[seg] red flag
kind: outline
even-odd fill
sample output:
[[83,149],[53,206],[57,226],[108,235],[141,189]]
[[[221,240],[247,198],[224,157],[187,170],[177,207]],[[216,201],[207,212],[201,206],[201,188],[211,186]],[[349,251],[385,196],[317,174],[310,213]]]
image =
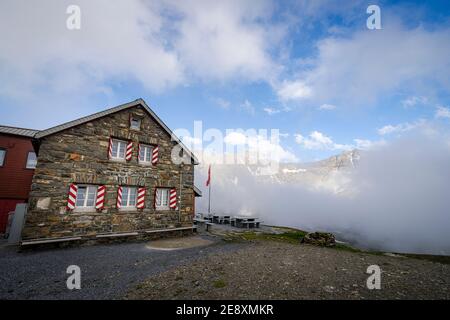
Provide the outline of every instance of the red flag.
[[209,165],[208,173],[208,177],[206,183],[207,188],[210,184],[211,180],[211,165]]

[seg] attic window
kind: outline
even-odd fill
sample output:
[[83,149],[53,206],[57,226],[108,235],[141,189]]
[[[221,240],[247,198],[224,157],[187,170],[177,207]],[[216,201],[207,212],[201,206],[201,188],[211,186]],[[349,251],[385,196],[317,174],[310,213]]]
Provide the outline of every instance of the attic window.
[[37,162],[37,158],[35,152],[28,152],[27,160],[26,164],[26,168],[29,169],[35,169],[36,167]]
[[141,124],[141,119],[140,119],[136,117],[131,117],[130,120],[130,128],[134,130],[140,130]]

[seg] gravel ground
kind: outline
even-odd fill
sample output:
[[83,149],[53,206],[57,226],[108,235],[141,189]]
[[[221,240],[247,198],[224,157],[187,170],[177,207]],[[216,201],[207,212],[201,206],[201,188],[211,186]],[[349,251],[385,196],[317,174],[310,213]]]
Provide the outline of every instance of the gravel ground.
[[[225,253],[214,254],[200,260],[181,265],[149,278],[128,293],[127,299],[307,299],[450,299],[450,265],[409,258],[351,252],[342,250],[268,241],[257,241],[245,247]],[[379,265],[382,271],[380,290],[370,290],[366,288],[367,267],[374,264]]]
[[[240,244],[227,244],[215,238],[207,238],[213,240],[214,244],[207,247],[199,247],[180,250],[164,251],[147,248],[147,243],[135,243],[100,245],[85,247],[31,251],[19,253],[12,247],[0,247],[0,299],[113,299],[122,298],[131,287],[143,281],[148,277],[181,264],[188,264],[211,253],[223,254],[229,250],[235,250],[244,246]],[[81,269],[81,290],[67,290],[66,281],[69,275],[65,271],[69,265],[78,265]]]

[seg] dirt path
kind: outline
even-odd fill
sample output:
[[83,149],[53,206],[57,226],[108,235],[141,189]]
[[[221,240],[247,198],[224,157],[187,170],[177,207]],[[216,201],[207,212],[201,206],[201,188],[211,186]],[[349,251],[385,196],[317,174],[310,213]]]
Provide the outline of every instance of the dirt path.
[[[342,250],[270,241],[256,241],[237,250],[212,255],[177,267],[149,278],[128,293],[127,299],[450,299],[450,265],[408,258],[353,252]],[[381,267],[381,290],[368,290],[366,286],[367,274],[367,267],[375,264]]]

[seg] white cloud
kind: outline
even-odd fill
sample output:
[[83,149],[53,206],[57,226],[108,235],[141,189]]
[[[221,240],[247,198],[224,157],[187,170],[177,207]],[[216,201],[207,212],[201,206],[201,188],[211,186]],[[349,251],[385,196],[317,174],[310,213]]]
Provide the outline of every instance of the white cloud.
[[219,97],[220,98],[217,98],[213,99],[215,103],[216,104],[223,109],[229,109],[230,105],[230,102],[224,99]]
[[239,1],[235,0],[227,1],[191,1],[168,1],[169,6],[178,17],[182,17],[175,25],[177,33],[174,44],[181,59],[188,68],[190,73],[203,79],[226,80],[232,78],[237,75],[245,79],[256,80],[262,79],[267,80],[274,75],[276,68],[268,52],[278,41],[280,30],[276,25],[269,25],[268,19],[273,11],[271,1]]
[[255,112],[255,107],[253,105],[250,101],[246,99],[243,103],[240,104],[240,108],[244,111],[250,114],[250,115],[254,115],[256,111]]
[[332,110],[336,109],[336,106],[335,105],[327,104],[323,104],[317,108],[320,110]]
[[355,147],[351,145],[341,144],[335,143],[331,138],[322,133],[318,131],[314,131],[309,134],[309,137],[305,137],[300,134],[295,134],[295,142],[302,146],[306,149],[313,150],[350,150]]
[[403,133],[417,128],[418,127],[422,126],[425,124],[425,120],[421,119],[412,123],[407,122],[398,124],[396,125],[386,125],[381,128],[380,127],[377,131],[379,135],[384,135],[395,134]]
[[355,148],[365,150],[371,149],[375,147],[387,145],[385,140],[371,141],[373,140],[363,139],[354,139],[355,147]]
[[412,92],[419,97],[428,94],[432,90],[446,90],[450,84],[448,76],[450,72],[450,29],[436,29],[430,30],[420,27],[413,29],[408,29],[396,23],[392,18],[382,29],[375,32],[368,30],[359,31],[351,35],[329,37],[318,42],[317,47],[318,53],[316,57],[306,61],[307,65],[296,72],[296,76],[278,90],[281,99],[303,99],[308,98],[312,103],[331,101],[347,105],[369,105],[381,97],[395,92],[400,89]]
[[278,67],[272,60],[270,52],[283,36],[283,30],[269,21],[273,11],[270,0],[257,2],[249,1],[157,1],[147,2],[136,0],[121,2],[79,0],[76,4],[81,8],[81,30],[70,30],[66,29],[66,9],[70,2],[42,0],[37,7],[24,0],[6,0],[0,2],[0,36],[2,43],[0,54],[0,83],[0,97],[11,99],[27,105],[32,101],[34,107],[47,104],[49,100],[57,102],[96,95],[112,96],[114,92],[111,86],[135,81],[151,92],[159,92],[198,80],[219,82],[236,79],[247,81],[267,81],[276,76]]
[[408,107],[412,107],[419,104],[420,105],[427,104],[428,102],[428,98],[421,96],[412,96],[402,100],[401,104],[402,102],[403,107],[408,108]]
[[268,115],[272,115],[277,114],[281,112],[279,109],[271,108],[272,107],[267,107],[263,109]]
[[225,136],[224,141],[225,143],[233,145],[243,145],[247,143],[247,137],[245,134],[238,132],[232,132],[230,133],[229,133]]
[[26,1],[18,1],[2,1],[0,8],[0,35],[4,44],[0,53],[0,66],[4,71],[0,76],[0,81],[4,84],[0,90],[0,95],[19,99],[30,98],[44,87],[55,95],[63,94],[104,92],[107,79],[136,79],[149,89],[159,91],[183,82],[183,67],[176,52],[167,48],[159,39],[163,26],[163,20],[155,10],[139,1],[119,2],[112,3],[108,1],[76,1],[81,9],[81,30],[70,30],[66,29],[66,12],[67,2],[41,1],[38,6],[31,5]]
[[371,140],[363,139],[354,139],[355,143],[356,143],[356,147],[359,149],[369,149],[373,144]]
[[374,141],[366,139],[358,139],[360,138],[353,139],[354,144],[341,144],[337,143],[330,137],[318,131],[314,131],[310,133],[308,137],[305,137],[300,134],[295,134],[295,141],[304,148],[310,150],[327,150],[346,151],[356,149],[362,149],[367,150],[387,143],[383,140]]
[[[224,139],[225,144],[233,146],[240,146],[239,152],[247,154],[248,157],[261,161],[290,162],[295,162],[299,160],[293,153],[283,148],[277,139],[273,139],[260,134],[246,134],[234,131],[227,134]],[[225,154],[226,158],[231,154]]]
[[436,110],[435,117],[438,118],[446,118],[450,119],[450,108],[442,106],[438,106]]
[[277,90],[277,93],[280,98],[285,101],[301,99],[310,97],[312,93],[311,88],[308,86],[302,81],[284,81],[279,87]]
[[248,143],[250,150],[254,152],[258,152],[259,157],[266,157],[269,159],[274,159],[278,162],[297,162],[298,158],[292,153],[284,148],[278,143],[276,143],[260,135],[256,137],[249,137]]

